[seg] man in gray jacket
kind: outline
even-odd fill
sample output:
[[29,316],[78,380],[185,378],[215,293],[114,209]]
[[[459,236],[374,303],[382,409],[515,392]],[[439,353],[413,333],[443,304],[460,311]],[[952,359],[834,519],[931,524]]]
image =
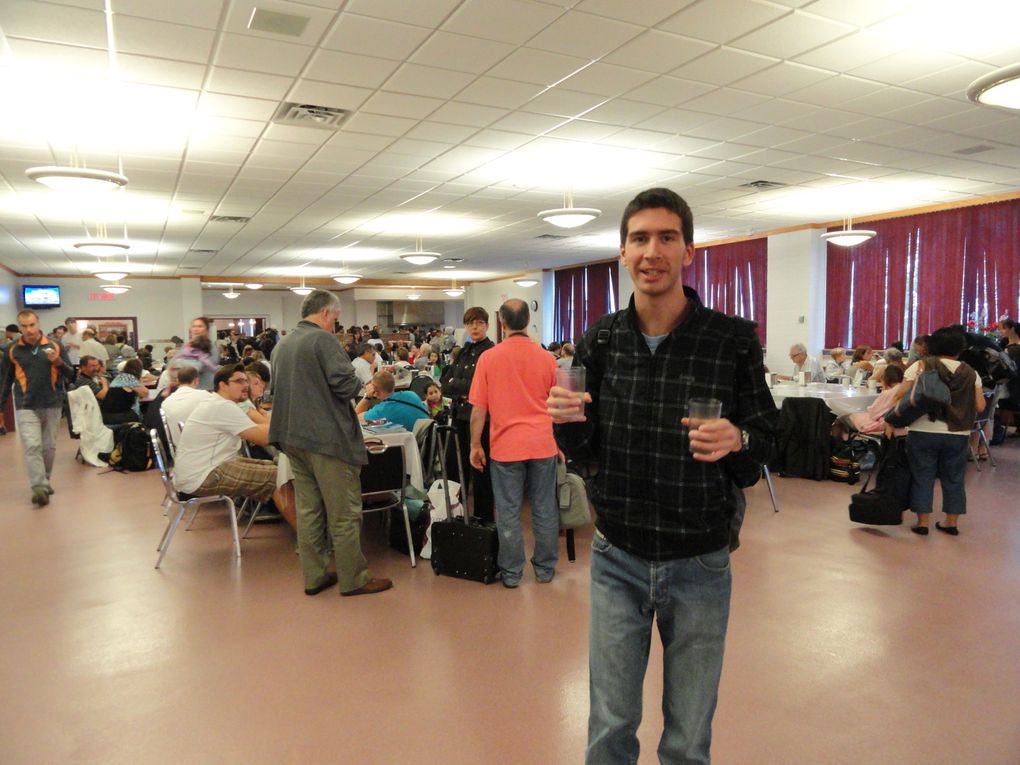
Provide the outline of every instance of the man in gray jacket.
[[[339,299],[331,292],[316,289],[304,298],[301,309],[302,320],[273,350],[273,411],[268,438],[288,456],[294,475],[297,512],[297,533],[306,595],[316,595],[339,581],[341,596],[373,594],[393,587],[390,579],[372,578],[360,546],[361,507],[360,468],[368,462],[361,429],[351,400],[362,388],[351,362],[332,330],[340,312]],[[328,573],[330,539],[338,573]]]

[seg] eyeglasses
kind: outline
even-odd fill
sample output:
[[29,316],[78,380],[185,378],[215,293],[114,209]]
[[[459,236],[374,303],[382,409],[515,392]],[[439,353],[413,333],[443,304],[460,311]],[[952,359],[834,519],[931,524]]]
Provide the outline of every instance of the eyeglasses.
[[248,385],[249,383],[248,378],[243,378],[239,379],[232,379],[228,380],[229,383],[243,385]]
[[483,325],[487,325],[488,321],[477,319],[466,323],[465,326],[467,327]]

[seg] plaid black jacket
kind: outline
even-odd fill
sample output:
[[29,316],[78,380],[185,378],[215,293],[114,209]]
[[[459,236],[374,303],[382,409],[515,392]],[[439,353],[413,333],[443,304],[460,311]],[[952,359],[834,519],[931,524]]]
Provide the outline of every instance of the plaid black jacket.
[[[762,351],[752,323],[705,308],[693,289],[684,288],[692,309],[652,355],[636,323],[633,301],[610,322],[605,318],[587,332],[577,348],[574,364],[586,366],[587,389],[594,401],[586,407],[587,422],[555,426],[558,443],[570,457],[594,456],[600,470],[590,489],[598,529],[617,547],[653,562],[694,556],[720,549],[729,543],[729,521],[737,504],[735,476],[754,476],[775,448],[778,413],[764,377]],[[696,462],[689,450],[687,431],[680,423],[690,397],[712,397],[723,401],[723,416],[750,434],[749,448],[714,463]],[[596,342],[599,328],[609,327],[609,342],[601,346]]]

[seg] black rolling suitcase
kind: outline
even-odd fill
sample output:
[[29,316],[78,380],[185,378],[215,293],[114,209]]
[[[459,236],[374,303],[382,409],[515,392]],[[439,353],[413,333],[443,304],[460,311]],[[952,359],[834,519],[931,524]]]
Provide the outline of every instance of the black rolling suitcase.
[[[449,492],[444,490],[447,518],[433,523],[430,529],[432,543],[431,562],[435,574],[461,578],[489,584],[498,578],[498,533],[495,523],[471,517],[453,518],[449,501]],[[442,481],[446,482],[445,457],[451,441],[459,463],[459,452],[456,434],[452,426],[436,426],[436,432],[442,457],[439,461]],[[467,500],[463,497],[462,501],[467,513]]]

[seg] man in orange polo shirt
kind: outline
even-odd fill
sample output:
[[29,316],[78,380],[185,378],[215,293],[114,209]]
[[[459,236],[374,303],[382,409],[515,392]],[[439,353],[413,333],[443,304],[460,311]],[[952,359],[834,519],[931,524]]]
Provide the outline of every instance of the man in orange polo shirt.
[[485,467],[486,457],[481,441],[487,415],[490,419],[491,474],[497,526],[500,538],[498,560],[503,586],[511,588],[517,587],[523,574],[525,556],[520,511],[525,488],[530,499],[535,546],[532,562],[538,583],[547,583],[553,579],[558,555],[559,512],[556,496],[556,464],[558,452],[546,403],[550,390],[555,383],[556,364],[552,357],[527,336],[530,314],[526,302],[510,298],[499,309],[499,319],[504,328],[504,341],[479,357],[468,397],[473,407],[470,423],[471,442],[470,463],[479,471]]

